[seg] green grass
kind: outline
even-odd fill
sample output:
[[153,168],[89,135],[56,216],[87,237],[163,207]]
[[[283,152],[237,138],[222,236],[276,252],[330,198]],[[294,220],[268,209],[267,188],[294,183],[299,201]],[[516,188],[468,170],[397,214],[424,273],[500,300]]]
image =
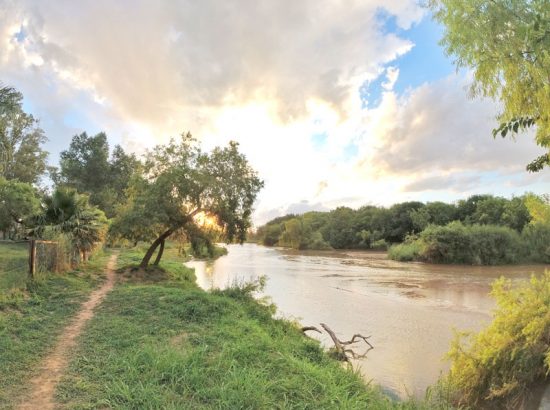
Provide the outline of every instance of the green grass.
[[[232,409],[310,408],[315,409],[364,409],[413,408],[413,403],[394,403],[376,388],[367,387],[359,374],[343,367],[324,353],[318,342],[304,336],[298,328],[290,322],[273,319],[273,307],[260,304],[251,295],[250,290],[236,288],[208,293],[196,287],[193,272],[182,266],[181,260],[168,253],[159,276],[152,269],[147,283],[142,283],[143,272],[124,270],[125,280],[110,293],[80,338],[80,346],[57,392],[57,400],[64,408],[79,409],[107,408],[128,409],[185,409],[189,408]],[[134,261],[139,255],[134,251],[120,254],[120,261]]]
[[0,244],[0,292],[6,290],[22,288],[25,286],[28,272],[28,243],[15,243],[2,241]]
[[101,281],[108,254],[98,253],[88,263],[83,265],[76,271],[62,275],[52,274],[27,285],[26,289],[8,293],[0,293],[0,409],[11,408],[25,387],[25,381],[30,378],[43,357],[54,344],[58,335],[94,287]]
[[417,241],[413,241],[415,242],[397,244],[390,247],[388,251],[388,258],[393,260],[402,261],[410,261],[417,260],[421,251],[421,244]]

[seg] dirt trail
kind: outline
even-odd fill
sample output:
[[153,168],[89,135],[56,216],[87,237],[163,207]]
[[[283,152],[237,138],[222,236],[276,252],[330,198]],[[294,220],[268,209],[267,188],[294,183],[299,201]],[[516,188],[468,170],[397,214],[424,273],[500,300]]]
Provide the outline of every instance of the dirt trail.
[[39,409],[44,410],[55,409],[55,403],[54,394],[57,385],[63,375],[69,361],[69,356],[72,349],[76,345],[76,340],[88,320],[92,318],[94,314],[94,310],[101,302],[107,294],[113,288],[115,281],[115,275],[114,271],[118,254],[115,254],[109,259],[106,270],[107,277],[105,283],[97,290],[92,293],[88,301],[82,304],[81,308],[71,323],[64,329],[57,342],[52,352],[44,359],[39,368],[39,372],[36,377],[30,380],[30,391],[23,401],[17,408],[21,410],[32,410]]

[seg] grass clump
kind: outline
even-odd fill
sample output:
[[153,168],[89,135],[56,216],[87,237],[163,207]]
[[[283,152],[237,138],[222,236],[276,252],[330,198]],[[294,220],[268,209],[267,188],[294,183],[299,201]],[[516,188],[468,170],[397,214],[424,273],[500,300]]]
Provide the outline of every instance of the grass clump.
[[[174,409],[199,408],[269,408],[384,409],[409,406],[393,402],[377,389],[365,385],[359,373],[343,368],[323,351],[318,342],[304,336],[295,325],[287,321],[273,318],[273,306],[260,303],[252,297],[262,283],[231,287],[209,293],[200,289],[189,277],[178,281],[172,279],[145,284],[138,281],[127,281],[120,284],[110,293],[80,339],[80,347],[57,393],[58,402],[69,408],[170,408]],[[161,263],[166,272],[172,269]],[[167,258],[164,263],[174,262]]]
[[531,387],[536,383],[545,380],[550,372],[550,341],[548,337],[550,330],[550,271],[546,271],[544,275],[539,278],[533,276],[530,281],[517,286],[513,285],[512,281],[502,278],[494,283],[492,293],[498,304],[492,323],[478,334],[472,335],[464,342],[464,334],[458,334],[449,353],[452,363],[450,372],[443,382],[451,392],[451,397],[456,405],[472,408],[520,408],[523,400],[527,399]]
[[12,408],[14,399],[21,393],[26,380],[31,376],[42,358],[54,344],[58,335],[102,277],[98,272],[102,273],[109,255],[100,252],[87,263],[80,266],[78,270],[63,275],[51,274],[27,284],[26,288],[8,296],[4,292],[0,302],[0,408]]
[[421,253],[422,248],[422,244],[417,241],[412,241],[410,242],[405,242],[401,244],[397,244],[390,247],[388,251],[388,258],[393,260],[404,261],[411,261],[418,260]]

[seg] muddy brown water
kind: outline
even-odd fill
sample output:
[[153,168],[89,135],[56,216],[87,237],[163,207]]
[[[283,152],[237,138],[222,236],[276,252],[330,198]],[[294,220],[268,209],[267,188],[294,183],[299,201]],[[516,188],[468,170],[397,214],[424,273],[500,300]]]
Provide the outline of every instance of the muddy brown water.
[[[435,382],[441,373],[448,369],[448,364],[444,358],[453,337],[453,330],[478,330],[490,321],[490,314],[495,305],[489,294],[492,282],[501,276],[523,281],[533,273],[540,274],[550,265],[527,265],[488,267],[403,263],[387,260],[385,253],[352,251],[294,251],[247,244],[228,246],[228,254],[211,263],[197,261],[189,262],[188,266],[194,267],[199,285],[204,289],[223,288],[236,281],[248,281],[265,274],[268,280],[264,292],[277,306],[279,316],[298,320],[304,325],[328,324],[341,339],[347,341],[355,332],[371,336],[370,342],[376,347],[363,359],[356,361],[355,366],[359,367],[366,380],[372,380],[389,393],[402,398],[409,396],[422,397],[427,387]],[[324,345],[330,345],[328,337],[320,337]]]

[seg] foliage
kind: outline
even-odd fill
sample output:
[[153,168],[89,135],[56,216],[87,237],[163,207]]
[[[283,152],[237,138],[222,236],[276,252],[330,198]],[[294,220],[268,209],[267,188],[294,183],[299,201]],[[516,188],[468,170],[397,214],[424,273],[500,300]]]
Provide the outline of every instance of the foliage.
[[30,218],[36,214],[40,208],[40,202],[38,192],[33,186],[28,183],[19,182],[16,180],[6,180],[0,177],[0,229],[4,234],[5,238],[15,239],[19,236],[22,237],[26,234],[23,229],[26,223],[28,223]]
[[413,241],[394,245],[389,248],[388,253],[388,258],[393,260],[404,261],[411,261],[418,260],[422,249],[421,243],[413,240]]
[[355,233],[353,228],[354,222],[354,212],[351,208],[343,207],[339,207],[329,213],[327,219],[326,223],[321,230],[323,237],[331,247],[338,249],[348,248],[352,248],[355,240]]
[[424,207],[424,204],[420,202],[413,202],[406,202],[393,205],[389,210],[390,214],[389,225],[389,229],[384,239],[391,243],[403,241],[407,235],[419,232],[414,225],[410,214]]
[[418,238],[393,248],[388,257],[399,260],[420,260],[433,263],[454,263],[480,265],[490,265],[515,263],[524,260],[526,251],[518,233],[511,229],[506,227],[490,225],[478,225],[464,226],[459,220],[444,226],[430,225],[419,234]]
[[48,154],[41,147],[47,140],[42,129],[38,127],[38,121],[31,115],[24,112],[22,106],[23,95],[11,87],[0,87],[0,176],[8,180],[17,180],[21,182],[33,184],[37,183],[46,169],[46,161]]
[[[345,207],[341,207],[329,212],[309,212],[302,215],[289,215],[277,218],[258,228],[255,239],[267,246],[283,246],[299,249],[327,249],[331,248],[342,249],[348,248],[375,249],[385,249],[390,244],[402,243],[409,235],[418,234],[430,225],[444,226],[454,221],[461,221],[465,226],[476,225],[496,225],[511,228],[519,233],[535,218],[539,218],[545,212],[544,198],[531,194],[525,196],[507,199],[490,195],[474,195],[455,204],[448,204],[441,202],[432,202],[425,204],[418,202],[408,202],[396,204],[389,208],[365,206],[356,210]],[[402,253],[404,258],[408,260],[415,256],[420,247],[403,246],[394,248],[392,252],[399,260],[403,257],[397,255]]]
[[512,281],[502,278],[494,283],[492,294],[496,299],[498,307],[495,311],[492,323],[477,335],[469,335],[468,343],[462,342],[464,334],[458,334],[448,355],[452,361],[450,372],[446,380],[452,388],[455,404],[474,408],[491,405],[497,408],[520,408],[521,401],[534,383],[545,379],[550,371],[550,343],[548,336],[550,329],[550,270],[538,278],[533,276],[530,281],[516,286]]
[[539,196],[532,194],[526,194],[524,201],[530,215],[532,223],[537,223],[550,224],[550,195]]
[[474,79],[471,89],[474,95],[488,96],[502,100],[503,109],[498,118],[502,124],[493,131],[495,136],[499,134],[503,137],[516,133],[532,126],[536,126],[536,143],[548,151],[530,164],[527,170],[538,171],[550,164],[550,85],[548,77],[550,69],[550,11],[547,0],[536,0],[527,2],[519,0],[496,0],[489,2],[482,0],[430,0],[435,19],[447,27],[442,43],[448,54],[455,56],[457,66],[473,69]]
[[33,234],[41,238],[48,229],[56,232],[70,235],[71,241],[76,250],[82,254],[84,260],[97,244],[104,240],[107,229],[107,220],[103,211],[89,204],[87,196],[78,194],[74,189],[64,188],[57,188],[52,195],[44,197],[42,213],[35,220],[35,227]]
[[172,140],[166,145],[159,145],[147,154],[144,177],[136,178],[130,190],[130,201],[113,224],[110,234],[134,241],[153,241],[142,261],[142,267],[146,267],[155,250],[169,237],[174,234],[186,237],[190,240],[199,237],[208,241],[207,228],[198,222],[197,217],[201,215],[215,223],[223,233],[227,241],[243,241],[250,226],[250,217],[256,196],[263,184],[246,160],[245,156],[238,151],[238,144],[232,141],[227,148],[215,148],[211,153],[203,153],[190,134],[183,134],[179,142]]
[[60,157],[60,171],[53,173],[54,182],[59,186],[65,186],[73,188],[80,192],[89,194],[91,204],[98,206],[109,217],[115,216],[117,208],[126,202],[126,191],[133,176],[140,173],[142,165],[134,154],[127,154],[121,147],[116,145],[109,159],[109,147],[106,134],[102,132],[92,137],[83,132],[82,134],[73,136],[69,149],[61,152]]
[[522,233],[522,236],[527,246],[529,254],[529,260],[541,263],[550,263],[550,223],[535,222],[527,226]]

